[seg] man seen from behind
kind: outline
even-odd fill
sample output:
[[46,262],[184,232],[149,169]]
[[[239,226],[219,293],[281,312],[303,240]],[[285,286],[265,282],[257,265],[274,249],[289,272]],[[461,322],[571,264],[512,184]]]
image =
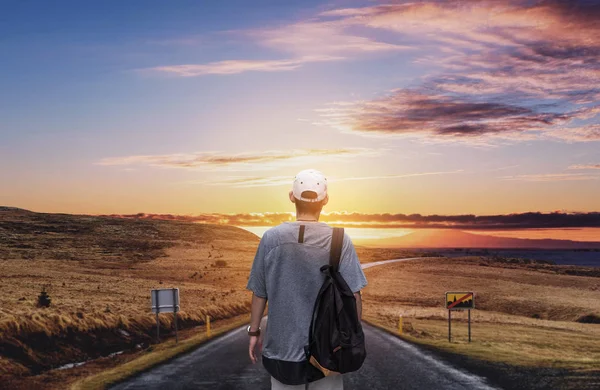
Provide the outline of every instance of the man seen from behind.
[[[252,293],[251,323],[248,329],[249,337],[249,355],[253,363],[257,362],[259,339],[264,340],[262,348],[262,363],[271,376],[272,390],[343,390],[343,375],[337,375],[324,377],[307,363],[304,347],[308,344],[309,329],[316,297],[324,280],[320,267],[329,263],[330,250],[333,228],[323,222],[318,221],[323,207],[328,203],[327,180],[321,172],[313,169],[300,171],[295,177],[289,198],[296,208],[296,221],[283,223],[266,231],[261,238],[252,267],[247,287]],[[368,284],[349,235],[344,234],[339,271],[355,296],[359,320],[361,318],[362,304],[360,291]],[[260,329],[260,323],[268,301],[268,319],[266,329]]]

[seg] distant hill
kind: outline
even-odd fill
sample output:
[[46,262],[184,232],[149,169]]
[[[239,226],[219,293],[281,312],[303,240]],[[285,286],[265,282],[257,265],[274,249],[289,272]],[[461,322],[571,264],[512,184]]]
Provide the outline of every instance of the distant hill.
[[394,237],[361,241],[362,245],[369,247],[423,248],[525,248],[548,249],[595,249],[600,248],[600,242],[582,242],[567,240],[545,239],[525,239],[497,237],[480,234],[473,234],[451,229],[419,229],[409,234],[399,237]]
[[258,243],[259,239],[255,234],[243,229],[226,225],[206,224],[178,221],[129,219],[105,216],[80,215],[45,213],[39,213],[12,207],[0,206],[0,259],[42,259],[73,260],[138,261],[148,261],[165,255],[165,249],[184,243],[208,243],[214,240],[247,241]]

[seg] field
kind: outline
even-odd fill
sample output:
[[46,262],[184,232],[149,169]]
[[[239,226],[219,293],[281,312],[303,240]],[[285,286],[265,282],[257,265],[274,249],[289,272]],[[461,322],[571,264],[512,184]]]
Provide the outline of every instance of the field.
[[[207,314],[221,330],[245,320],[249,312],[250,293],[245,287],[259,238],[244,230],[229,226],[167,221],[36,213],[0,207],[0,268],[3,272],[0,287],[0,377],[13,388],[52,389],[105,370],[113,376],[123,375],[116,366],[134,367],[140,359],[159,359],[159,355],[173,353],[173,315],[161,313],[161,345],[155,344],[155,317],[150,312],[149,291],[154,288],[179,287],[181,296],[181,311],[179,315],[180,339],[188,349],[201,340]],[[479,257],[415,260],[365,270],[369,283],[364,292],[364,317],[372,323],[396,332],[400,314],[404,322],[403,337],[508,387],[521,383],[532,388],[592,388],[600,379],[600,270],[568,266],[558,266],[515,259],[486,259]],[[473,312],[473,343],[467,343],[465,312],[453,315],[453,343],[447,342],[447,312],[443,307],[444,291],[471,290],[476,292],[476,308]],[[355,247],[363,263],[394,258],[424,256],[404,249]],[[52,300],[49,308],[37,307],[38,296],[44,288]],[[75,368],[56,370],[63,365],[86,361],[90,363]]]
[[[397,331],[399,316],[403,315],[403,338],[441,353],[450,360],[493,378],[498,383],[512,389],[519,384],[526,388],[593,388],[600,383],[600,279],[595,269],[578,271],[594,276],[568,275],[575,267],[487,260],[477,257],[465,258],[421,260],[392,264],[365,270],[370,285],[364,291],[364,316],[368,321],[393,331]],[[448,314],[444,307],[444,295],[446,291],[475,291],[476,310],[472,310],[472,342],[468,343],[467,312],[454,312],[452,317],[453,343],[448,342]]]
[[[259,238],[246,231],[234,227],[160,221],[143,221],[109,218],[31,213],[17,210],[0,212],[0,267],[2,274],[0,295],[0,376],[30,376],[69,363],[83,361],[130,348],[144,348],[153,342],[156,327],[155,318],[150,312],[149,292],[153,288],[179,287],[181,298],[180,326],[184,328],[203,324],[207,314],[216,321],[249,312],[248,297],[245,285],[249,269]],[[44,286],[52,300],[49,308],[36,307],[38,296]],[[161,326],[166,336],[172,327],[172,314],[161,314]]]
[[[191,331],[202,332],[207,314],[216,322],[249,314],[250,293],[245,288],[250,268],[259,240],[254,234],[235,227],[170,221],[125,219],[104,217],[35,213],[23,210],[0,207],[0,268],[3,276],[0,285],[0,376],[25,386],[34,382],[36,388],[53,388],[52,379],[64,383],[65,376],[86,372],[83,367],[70,370],[52,370],[67,364],[95,359],[117,352],[147,350],[155,341],[155,316],[150,313],[150,289],[179,287],[181,302],[178,325],[184,329],[180,337],[193,336]],[[357,247],[364,262],[403,256],[408,252],[385,249],[369,250]],[[173,336],[173,315],[160,314],[162,339]],[[38,297],[44,287],[51,300],[50,308],[37,307]],[[117,361],[121,364],[125,356],[121,355]]]

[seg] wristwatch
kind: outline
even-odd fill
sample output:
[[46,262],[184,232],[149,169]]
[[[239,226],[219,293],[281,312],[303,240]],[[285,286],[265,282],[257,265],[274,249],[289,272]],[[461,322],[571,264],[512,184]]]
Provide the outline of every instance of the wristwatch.
[[251,327],[250,324],[247,328],[248,335],[251,336],[259,336],[260,334],[261,329],[260,327],[255,331],[250,331]]

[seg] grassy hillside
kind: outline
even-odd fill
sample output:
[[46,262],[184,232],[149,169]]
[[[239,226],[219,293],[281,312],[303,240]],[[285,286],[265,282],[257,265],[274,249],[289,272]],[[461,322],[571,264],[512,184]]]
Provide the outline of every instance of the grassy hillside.
[[[521,384],[525,388],[594,388],[600,381],[600,276],[591,269],[587,276],[567,275],[564,271],[573,267],[485,260],[474,258],[463,258],[424,260],[396,263],[365,270],[369,283],[364,292],[364,315],[366,319],[393,331],[397,331],[399,316],[403,316],[404,336],[409,340],[429,347],[461,365],[493,378],[504,387],[511,388]],[[472,343],[467,343],[467,312],[453,312],[453,343],[448,342],[448,325],[444,299],[446,291],[475,291],[475,308],[472,312]]]
[[[0,375],[31,375],[68,363],[86,360],[129,348],[149,346],[155,334],[155,318],[150,311],[150,289],[180,287],[181,307],[179,326],[183,328],[203,324],[208,313],[213,319],[228,318],[249,311],[249,296],[245,289],[249,268],[259,240],[254,234],[235,227],[164,221],[147,221],[88,216],[35,213],[17,209],[0,208],[0,268],[3,274],[0,289],[0,356]],[[36,307],[37,298],[44,286],[52,300],[49,308]],[[171,331],[173,316],[161,313],[161,326],[165,335]]]

